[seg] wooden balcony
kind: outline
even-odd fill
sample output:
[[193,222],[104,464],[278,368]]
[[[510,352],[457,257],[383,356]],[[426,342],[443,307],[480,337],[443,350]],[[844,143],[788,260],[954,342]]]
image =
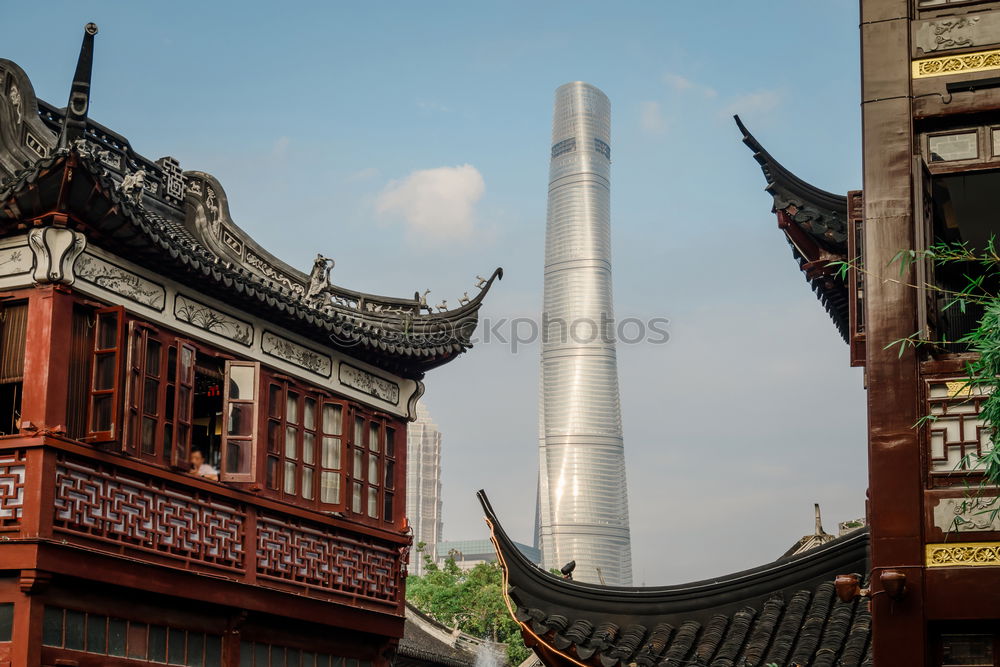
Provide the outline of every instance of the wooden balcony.
[[[26,570],[81,577],[163,593],[170,587],[184,586],[182,596],[266,610],[283,603],[330,602],[376,613],[392,624],[403,616],[403,571],[408,538],[258,497],[252,493],[54,437],[45,436],[0,438],[0,549],[6,568]],[[301,612],[314,620],[318,610],[334,613],[314,604],[304,606]]]

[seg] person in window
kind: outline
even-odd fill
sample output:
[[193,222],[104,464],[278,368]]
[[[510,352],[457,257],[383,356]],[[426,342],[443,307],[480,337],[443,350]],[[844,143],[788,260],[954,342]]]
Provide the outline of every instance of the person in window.
[[197,449],[193,449],[190,456],[190,472],[195,475],[218,482],[219,476],[218,470],[207,462],[202,451]]

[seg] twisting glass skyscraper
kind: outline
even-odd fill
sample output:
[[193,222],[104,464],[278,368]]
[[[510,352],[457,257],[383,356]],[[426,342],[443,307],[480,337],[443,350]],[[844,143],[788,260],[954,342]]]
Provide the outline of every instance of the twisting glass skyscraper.
[[545,567],[560,567],[572,559],[576,562],[575,579],[612,585],[631,585],[632,575],[628,508],[613,319],[610,234],[610,102],[598,88],[582,82],[565,83],[556,91],[552,139],[545,253],[540,424],[539,532]]

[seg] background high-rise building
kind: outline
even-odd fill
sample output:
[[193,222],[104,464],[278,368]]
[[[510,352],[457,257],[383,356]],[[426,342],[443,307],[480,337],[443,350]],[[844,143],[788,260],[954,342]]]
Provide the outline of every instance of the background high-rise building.
[[545,567],[560,567],[572,559],[578,564],[574,576],[577,580],[614,585],[631,585],[632,575],[628,508],[613,319],[610,234],[610,102],[598,88],[580,81],[559,86],[555,94],[545,253],[540,423],[539,535]]
[[441,491],[441,434],[425,406],[421,401],[417,406],[417,419],[409,425],[407,432],[407,516],[414,533],[414,547],[411,551],[409,572],[413,574],[423,574],[425,570],[423,556],[417,553],[416,545],[421,542],[425,543],[424,553],[437,560],[436,546],[442,539],[443,529]]

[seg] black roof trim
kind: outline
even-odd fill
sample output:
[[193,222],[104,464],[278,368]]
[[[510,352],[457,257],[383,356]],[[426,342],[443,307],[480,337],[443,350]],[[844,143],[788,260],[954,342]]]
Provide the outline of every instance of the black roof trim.
[[736,609],[782,591],[791,591],[830,580],[836,573],[865,571],[869,542],[867,529],[854,532],[808,552],[721,577],[683,584],[654,587],[628,587],[606,586],[561,579],[536,566],[523,556],[503,529],[484,491],[480,490],[477,495],[485,513],[499,554],[507,569],[509,586],[516,591],[519,604],[530,606],[535,603],[550,607],[562,607],[577,614],[586,612],[588,618],[621,618],[654,620],[659,623],[666,617],[683,616],[684,620],[729,609]]

